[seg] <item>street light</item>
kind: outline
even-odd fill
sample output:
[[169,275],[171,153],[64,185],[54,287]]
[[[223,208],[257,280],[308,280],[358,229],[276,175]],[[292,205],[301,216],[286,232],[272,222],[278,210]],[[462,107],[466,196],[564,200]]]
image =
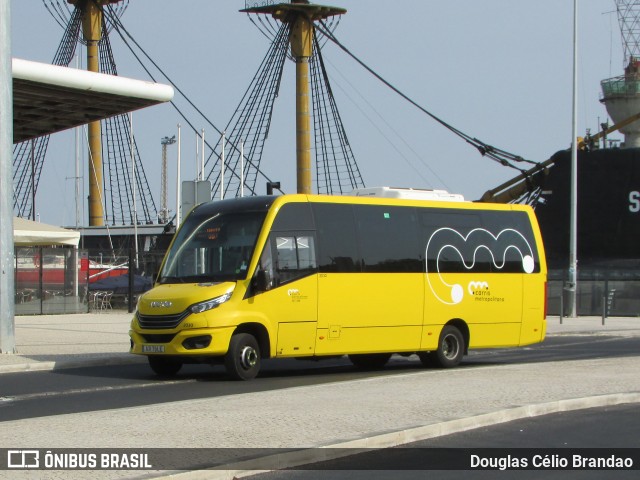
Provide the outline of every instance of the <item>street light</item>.
[[167,146],[176,143],[175,134],[170,138],[166,136],[161,139],[162,151],[161,189],[161,209],[159,213],[159,219],[160,223],[167,223],[169,219],[168,200],[168,187],[167,164]]

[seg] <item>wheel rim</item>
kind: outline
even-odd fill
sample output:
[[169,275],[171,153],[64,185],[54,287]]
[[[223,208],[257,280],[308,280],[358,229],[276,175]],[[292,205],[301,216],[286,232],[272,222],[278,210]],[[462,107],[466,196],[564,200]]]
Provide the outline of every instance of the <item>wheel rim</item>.
[[450,360],[454,359],[458,356],[459,350],[459,344],[458,340],[454,335],[450,334],[443,338],[442,347],[442,352],[444,357]]
[[258,356],[257,352],[253,347],[249,346],[243,346],[240,356],[240,362],[242,367],[246,370],[248,370],[256,366],[258,360]]

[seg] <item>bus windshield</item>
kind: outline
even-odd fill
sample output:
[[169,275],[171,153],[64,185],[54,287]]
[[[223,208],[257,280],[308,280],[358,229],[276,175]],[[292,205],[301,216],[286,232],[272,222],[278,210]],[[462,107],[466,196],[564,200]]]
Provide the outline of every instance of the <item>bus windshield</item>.
[[202,216],[195,213],[188,217],[172,245],[159,277],[159,284],[233,281],[246,278],[250,261],[266,212],[239,212]]

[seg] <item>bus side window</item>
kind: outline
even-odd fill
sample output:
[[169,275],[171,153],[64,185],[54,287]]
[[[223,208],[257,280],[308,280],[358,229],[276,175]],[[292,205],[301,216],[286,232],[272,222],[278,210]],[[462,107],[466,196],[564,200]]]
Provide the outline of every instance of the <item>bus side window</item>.
[[316,266],[314,238],[314,236],[297,236],[296,241],[298,256],[298,270],[315,270]]
[[278,264],[278,272],[293,270],[297,270],[297,257],[295,237],[276,237],[277,254]]
[[316,271],[314,236],[309,235],[294,235],[288,236],[280,235],[275,238],[276,242],[277,256],[277,283],[280,285],[305,276]]
[[320,272],[325,273],[331,272],[340,273],[353,273],[361,271],[361,256],[359,252],[355,224],[356,220],[351,205],[345,204],[316,203],[312,205],[316,226],[318,245],[318,267]]

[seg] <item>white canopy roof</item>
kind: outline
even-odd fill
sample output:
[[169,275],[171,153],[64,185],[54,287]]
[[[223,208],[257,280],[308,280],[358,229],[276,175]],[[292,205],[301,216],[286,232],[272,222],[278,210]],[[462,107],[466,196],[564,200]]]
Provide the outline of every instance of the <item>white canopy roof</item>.
[[52,133],[112,116],[169,101],[173,98],[174,91],[171,86],[145,81],[35,62],[14,58],[12,62],[13,86],[14,144],[43,135]]
[[80,234],[79,232],[37,222],[21,218],[13,217],[14,231],[13,236],[15,246],[42,246],[65,245],[77,246],[79,242]]

